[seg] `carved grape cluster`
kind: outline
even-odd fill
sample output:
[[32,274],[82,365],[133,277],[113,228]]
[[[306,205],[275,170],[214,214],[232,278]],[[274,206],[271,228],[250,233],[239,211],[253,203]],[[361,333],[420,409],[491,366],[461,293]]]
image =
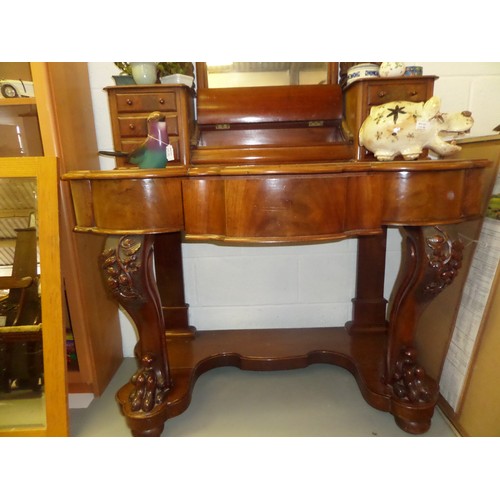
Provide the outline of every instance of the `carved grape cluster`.
[[159,370],[155,370],[154,363],[154,356],[147,354],[140,359],[142,366],[136,374],[132,377],[131,382],[135,387],[129,397],[132,411],[140,411],[149,412],[157,405],[162,403],[165,399],[168,391],[168,386],[163,373]]
[[426,240],[427,245],[431,250],[428,256],[430,266],[434,271],[434,278],[425,286],[424,290],[426,294],[436,295],[441,292],[444,288],[452,283],[462,265],[464,244],[460,239],[451,242],[447,234],[437,228],[441,234],[436,234]]
[[427,386],[425,380],[426,376],[425,372],[417,363],[417,353],[415,349],[411,348],[403,348],[400,356],[396,363],[396,368],[393,377],[393,391],[397,398],[404,400],[408,400],[413,403],[424,402],[429,402],[432,396]]

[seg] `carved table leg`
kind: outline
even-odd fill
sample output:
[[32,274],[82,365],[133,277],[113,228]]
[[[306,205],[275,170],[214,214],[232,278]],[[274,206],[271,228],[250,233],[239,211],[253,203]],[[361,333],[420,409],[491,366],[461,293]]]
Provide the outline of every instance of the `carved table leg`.
[[164,325],[159,294],[155,282],[153,266],[153,235],[128,235],[117,237],[107,237],[105,249],[101,257],[101,265],[106,285],[114,297],[130,316],[138,329],[139,341],[136,351],[140,367],[129,383],[128,397],[124,398],[120,397],[123,390],[119,393],[118,398],[133,434],[137,436],[161,435],[164,421],[161,417],[161,408],[166,404],[167,394],[171,386],[164,334]]
[[427,376],[418,363],[418,354],[414,346],[414,337],[417,321],[425,306],[438,294],[453,281],[461,265],[463,245],[460,240],[452,240],[446,232],[438,227],[407,227],[403,228],[404,246],[402,267],[395,288],[395,293],[391,301],[391,309],[389,317],[389,331],[386,372],[386,382],[392,390],[392,411],[399,426],[409,433],[421,433],[428,430],[438,396],[438,383]]

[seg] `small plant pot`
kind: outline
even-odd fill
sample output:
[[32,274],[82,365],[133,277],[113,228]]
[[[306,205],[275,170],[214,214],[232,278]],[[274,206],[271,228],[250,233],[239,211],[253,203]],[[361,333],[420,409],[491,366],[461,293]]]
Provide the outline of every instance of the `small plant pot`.
[[128,75],[113,75],[112,77],[114,80],[116,85],[135,85],[135,81],[132,76]]
[[172,74],[174,75],[169,75],[161,77],[160,78],[160,82],[163,84],[183,84],[189,87],[192,87],[194,79],[192,76],[185,75],[179,74]]

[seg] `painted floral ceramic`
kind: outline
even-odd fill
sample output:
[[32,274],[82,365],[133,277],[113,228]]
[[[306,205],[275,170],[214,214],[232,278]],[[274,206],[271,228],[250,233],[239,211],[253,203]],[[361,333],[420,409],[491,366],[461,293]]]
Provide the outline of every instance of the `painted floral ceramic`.
[[406,67],[405,63],[399,62],[385,62],[380,65],[379,72],[380,77],[398,77],[404,75]]
[[460,113],[446,114],[440,112],[441,100],[436,95],[425,102],[419,102],[397,101],[372,107],[369,115],[362,124],[359,134],[360,145],[365,147],[374,154],[378,161],[390,161],[400,154],[407,160],[414,160],[418,158],[424,148],[428,148],[440,155],[445,156],[460,150],[462,148],[454,144],[446,142],[439,135],[444,133],[455,134],[462,134],[469,131],[474,122],[470,112],[464,111]]

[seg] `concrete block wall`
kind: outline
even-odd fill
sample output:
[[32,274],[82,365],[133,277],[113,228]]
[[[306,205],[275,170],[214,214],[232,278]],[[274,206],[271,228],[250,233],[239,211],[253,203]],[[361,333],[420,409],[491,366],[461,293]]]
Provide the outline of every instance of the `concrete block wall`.
[[[190,305],[190,323],[200,329],[321,326],[342,325],[350,319],[352,299],[355,283],[356,240],[345,240],[336,242],[307,245],[281,246],[229,246],[200,243],[183,244],[186,300]],[[471,110],[476,121],[471,136],[489,135],[500,122],[500,63],[435,63],[413,63],[424,66],[424,74],[434,74],[440,76],[435,85],[435,94],[442,98],[442,112]],[[102,89],[113,84],[111,75],[118,74],[113,63],[89,63],[89,69],[98,144],[100,150],[113,150],[107,95]],[[399,268],[401,240],[398,230],[390,229],[388,233],[385,294],[388,298]],[[121,314],[124,356],[133,356],[133,347],[136,341],[136,331],[126,316]],[[114,169],[114,159],[101,157],[101,169]]]

